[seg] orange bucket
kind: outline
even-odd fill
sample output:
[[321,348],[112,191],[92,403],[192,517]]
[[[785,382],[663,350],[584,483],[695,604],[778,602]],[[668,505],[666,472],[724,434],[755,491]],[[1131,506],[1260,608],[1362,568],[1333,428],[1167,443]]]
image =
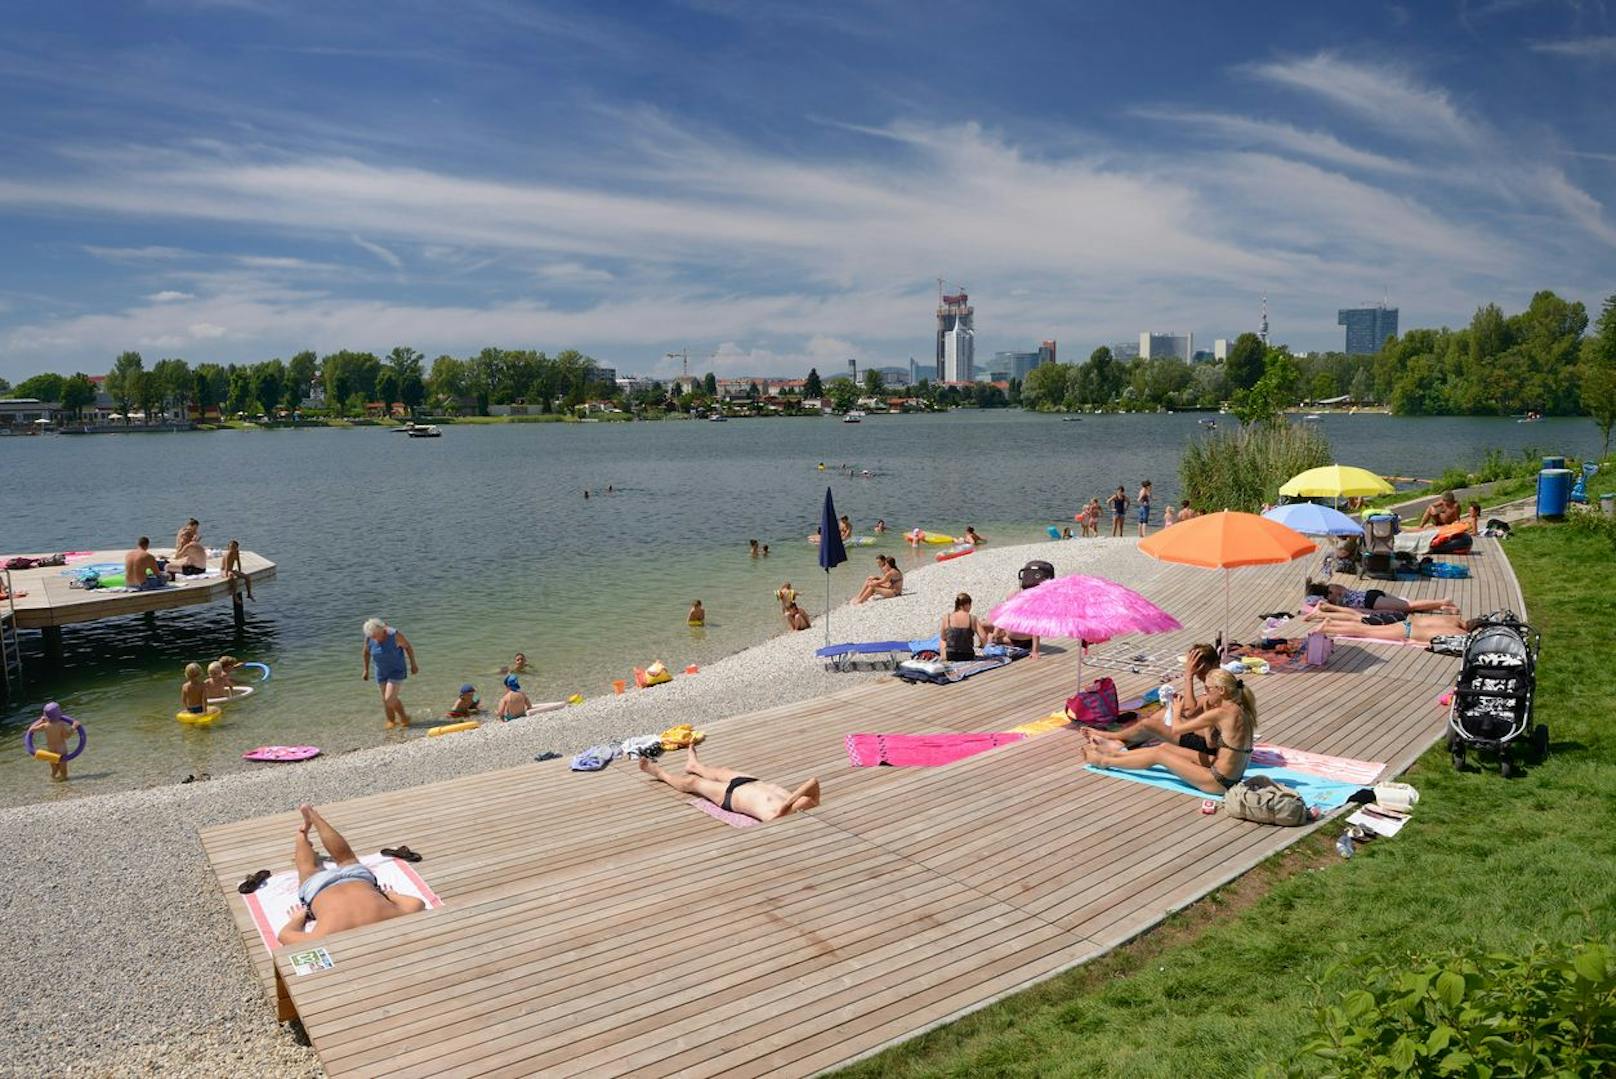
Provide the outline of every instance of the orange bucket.
[[683,672],[687,675],[693,675],[699,673],[699,666],[692,664],[686,667]]
[[626,686],[626,680],[613,680],[612,686],[615,694],[621,695],[625,692]]

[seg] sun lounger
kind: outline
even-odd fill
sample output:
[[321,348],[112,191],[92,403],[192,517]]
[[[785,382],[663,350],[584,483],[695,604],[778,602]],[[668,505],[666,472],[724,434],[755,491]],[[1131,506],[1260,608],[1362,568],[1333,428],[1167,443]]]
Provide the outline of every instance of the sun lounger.
[[842,671],[850,669],[861,656],[883,657],[882,662],[889,666],[896,665],[899,654],[906,657],[914,652],[909,641],[882,641],[876,642],[834,644],[816,650],[815,655],[824,660],[827,669]]

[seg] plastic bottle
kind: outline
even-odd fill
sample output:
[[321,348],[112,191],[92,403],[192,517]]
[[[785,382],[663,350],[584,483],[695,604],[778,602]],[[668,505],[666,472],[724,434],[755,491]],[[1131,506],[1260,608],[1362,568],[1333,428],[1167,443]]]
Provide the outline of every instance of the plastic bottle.
[[1338,838],[1335,844],[1337,852],[1345,859],[1349,859],[1353,856],[1355,848],[1351,835],[1344,831]]

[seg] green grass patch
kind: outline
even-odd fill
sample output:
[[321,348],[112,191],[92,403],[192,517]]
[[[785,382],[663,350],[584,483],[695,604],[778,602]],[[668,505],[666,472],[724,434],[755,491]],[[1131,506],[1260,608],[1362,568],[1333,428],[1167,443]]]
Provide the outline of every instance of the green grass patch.
[[1314,1032],[1314,1006],[1354,987],[1352,971],[1373,962],[1410,965],[1450,948],[1525,956],[1541,945],[1560,950],[1591,936],[1610,940],[1616,930],[1616,677],[1610,634],[1616,623],[1616,548],[1597,531],[1559,526],[1521,528],[1507,546],[1534,623],[1544,634],[1536,716],[1550,726],[1554,750],[1546,762],[1507,782],[1493,769],[1456,772],[1442,746],[1424,755],[1405,778],[1423,793],[1415,819],[1397,838],[1375,840],[1346,862],[1330,853],[1339,826],[1328,827],[1115,953],[852,1066],[841,1074],[853,1076],[1104,1075],[1113,1076],[1245,1076],[1266,1067],[1330,1074],[1326,1061],[1301,1054]]

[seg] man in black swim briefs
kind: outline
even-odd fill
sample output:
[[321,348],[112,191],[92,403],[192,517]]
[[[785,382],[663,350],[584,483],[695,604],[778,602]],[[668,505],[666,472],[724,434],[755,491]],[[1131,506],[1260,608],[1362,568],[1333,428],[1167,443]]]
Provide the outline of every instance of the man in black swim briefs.
[[640,768],[646,774],[685,793],[695,794],[728,812],[735,812],[763,821],[774,820],[793,812],[814,808],[820,803],[820,786],[817,778],[811,778],[793,791],[729,769],[707,765],[699,761],[693,744],[688,751],[683,774],[670,773],[651,759],[641,757]]

